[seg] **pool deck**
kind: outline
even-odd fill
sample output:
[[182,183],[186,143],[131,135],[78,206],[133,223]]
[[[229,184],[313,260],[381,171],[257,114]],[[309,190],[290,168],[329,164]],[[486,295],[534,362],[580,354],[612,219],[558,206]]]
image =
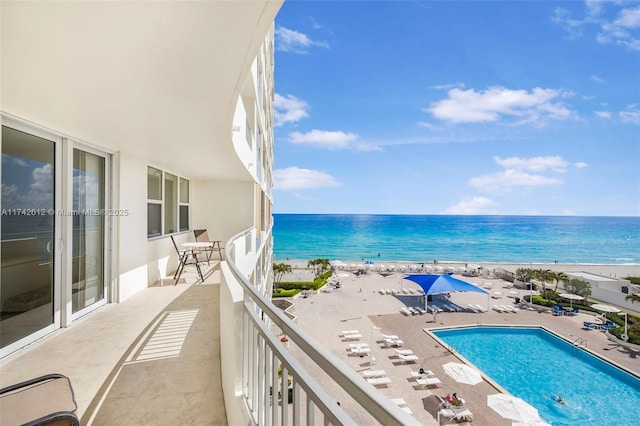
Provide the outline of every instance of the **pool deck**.
[[[407,316],[400,313],[401,306],[418,306],[418,297],[414,295],[397,296],[378,293],[380,289],[400,289],[412,286],[397,273],[386,277],[373,273],[359,278],[349,274],[341,279],[342,287],[330,293],[319,292],[307,298],[296,297],[294,310],[298,323],[315,339],[359,372],[371,369],[384,370],[391,381],[391,386],[379,386],[378,390],[390,398],[403,398],[414,416],[424,425],[436,425],[438,400],[436,395],[442,397],[455,392],[466,401],[466,407],[474,414],[472,425],[511,425],[512,421],[502,418],[486,405],[487,395],[502,391],[486,381],[476,385],[460,384],[444,373],[442,365],[460,360],[424,331],[429,329],[466,325],[521,325],[542,326],[570,341],[584,338],[588,349],[638,375],[640,350],[626,348],[610,340],[603,332],[582,330],[582,321],[593,320],[593,315],[583,313],[573,316],[553,316],[549,310],[521,310],[516,313],[499,313],[490,309],[484,313],[460,312],[445,312],[438,314],[436,324],[431,314]],[[372,420],[366,412],[309,363],[305,365],[358,424],[372,424]],[[451,300],[464,308],[469,303],[477,303],[486,308],[488,304],[513,304],[514,299],[504,296],[500,299],[493,299],[481,293],[452,293]],[[381,333],[397,335],[404,343],[403,348],[411,349],[419,358],[418,363],[404,364],[395,356],[395,351],[383,344]],[[441,388],[417,389],[410,373],[421,368],[432,371],[442,382]],[[512,284],[498,279],[487,280],[493,285],[490,291],[498,291],[515,296],[511,291],[517,291],[519,298],[529,292],[512,288]],[[375,360],[371,366],[371,356],[349,356],[347,350],[349,343],[367,343]],[[353,341],[345,341],[339,337],[340,331],[358,329],[362,337]],[[461,277],[471,283],[478,278]],[[443,419],[442,424],[446,424],[448,419]]]

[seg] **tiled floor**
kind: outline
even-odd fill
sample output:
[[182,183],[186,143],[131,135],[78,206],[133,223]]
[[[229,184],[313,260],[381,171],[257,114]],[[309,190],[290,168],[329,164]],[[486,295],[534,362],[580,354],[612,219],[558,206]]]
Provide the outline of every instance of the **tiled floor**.
[[78,413],[83,425],[167,425],[171,424],[222,425],[227,424],[222,395],[220,372],[219,331],[219,268],[213,265],[205,274],[205,282],[196,281],[194,270],[185,274],[186,283],[148,288],[122,303],[108,305],[80,320],[71,327],[59,331],[4,361],[0,369],[0,387],[41,375],[56,372],[70,377],[78,404]]

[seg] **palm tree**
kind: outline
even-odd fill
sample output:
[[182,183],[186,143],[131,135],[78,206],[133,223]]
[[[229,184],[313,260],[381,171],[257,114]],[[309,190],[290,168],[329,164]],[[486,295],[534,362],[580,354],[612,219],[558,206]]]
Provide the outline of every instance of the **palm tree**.
[[289,273],[293,270],[292,269],[291,265],[283,263],[278,263],[280,264],[275,264],[273,265],[274,277],[274,290],[277,290],[281,281],[285,274]]
[[630,294],[625,297],[625,301],[631,301],[632,303],[639,302],[640,302],[640,294],[635,293],[631,293],[633,294]]
[[558,273],[553,273],[553,279],[554,277],[556,283],[555,284],[554,292],[558,293],[557,292],[558,290],[558,286],[560,282],[565,282],[569,280],[569,278],[567,274],[563,272],[556,272]]
[[323,258],[318,258],[320,259],[310,260],[307,265],[307,266],[313,268],[314,270],[314,274],[316,277],[318,276],[326,270],[327,270],[330,264],[330,260]]
[[546,283],[554,281],[554,273],[549,270],[540,269],[536,269],[538,270],[534,270],[532,276],[539,280],[542,286],[543,290],[543,298],[545,299],[547,298],[546,291]]
[[530,282],[532,275],[532,270],[528,268],[518,268],[516,271],[516,279],[521,282],[526,283]]

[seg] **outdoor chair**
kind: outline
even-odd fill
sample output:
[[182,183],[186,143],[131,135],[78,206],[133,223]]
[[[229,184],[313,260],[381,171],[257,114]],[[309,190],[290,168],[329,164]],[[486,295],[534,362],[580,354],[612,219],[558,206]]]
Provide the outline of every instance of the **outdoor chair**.
[[172,242],[176,251],[178,257],[179,263],[178,267],[174,275],[175,285],[177,285],[179,281],[180,277],[186,266],[191,265],[195,265],[196,268],[201,280],[204,282],[204,278],[200,267],[196,252],[190,249],[186,250],[180,250],[177,245],[173,236],[170,236]]
[[203,249],[207,257],[207,263],[209,264],[212,254],[217,251],[220,259],[220,260],[224,259],[222,253],[223,249],[221,246],[221,241],[215,240],[217,241],[210,240],[206,229],[197,229],[199,230],[194,230],[194,234],[196,242],[206,242],[211,244],[211,246]]
[[464,406],[464,402],[461,406],[454,406],[439,396],[436,395],[440,402],[438,414],[438,424],[440,424],[440,417],[443,416],[448,418],[448,422],[451,422],[452,420],[456,420],[456,422],[465,421],[473,421],[473,413],[468,409]]
[[8,386],[0,390],[0,425],[33,425],[54,424],[79,426],[80,422],[76,414],[77,406],[72,386],[69,378],[60,374],[49,374]]

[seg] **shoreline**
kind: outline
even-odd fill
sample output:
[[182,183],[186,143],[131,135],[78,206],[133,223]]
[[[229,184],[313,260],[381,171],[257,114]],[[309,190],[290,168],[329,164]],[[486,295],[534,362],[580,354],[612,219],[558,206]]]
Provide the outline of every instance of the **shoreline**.
[[[465,268],[474,267],[483,271],[478,276],[489,274],[498,268],[515,273],[518,268],[538,269],[542,268],[551,270],[555,272],[586,272],[607,277],[621,278],[628,277],[640,277],[640,264],[636,263],[628,264],[584,263],[553,263],[533,262],[529,263],[519,262],[475,262],[453,261],[420,262],[379,260],[369,264],[359,261],[333,261],[331,263],[336,270],[352,271],[362,269],[368,272],[372,272],[425,273],[429,273],[428,269],[443,268],[443,272],[429,271],[433,273],[446,273],[448,269],[454,268],[454,273],[461,275]],[[311,269],[307,260],[293,259],[286,260],[275,260],[274,263],[283,263],[291,265],[294,270]]]

